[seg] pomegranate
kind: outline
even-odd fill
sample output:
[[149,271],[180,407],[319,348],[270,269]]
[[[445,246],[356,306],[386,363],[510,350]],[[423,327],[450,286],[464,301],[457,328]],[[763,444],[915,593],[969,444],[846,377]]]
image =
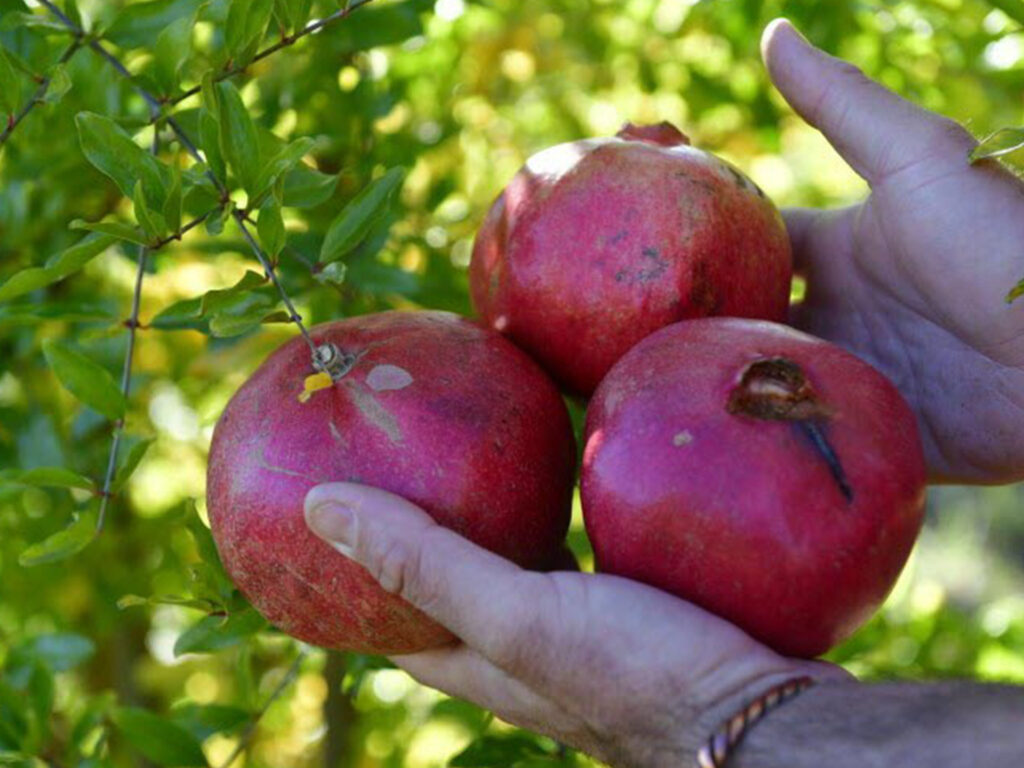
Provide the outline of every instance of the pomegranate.
[[444,312],[386,312],[313,327],[311,335],[336,381],[300,402],[306,378],[313,373],[309,348],[298,336],[275,351],[233,396],[215,428],[209,462],[207,500],[212,531],[226,569],[240,589],[266,618],[293,636],[318,645],[354,651],[387,654],[412,652],[448,642],[452,635],[400,598],[382,590],[362,567],[338,554],[305,527],[303,499],[313,485],[330,481],[357,481],[400,494],[425,508],[439,522],[471,540],[528,568],[547,567],[559,555],[569,519],[576,450],[567,411],[555,386],[529,358],[497,333]]
[[818,656],[852,633],[883,602],[907,559],[923,520],[925,465],[914,416],[894,386],[874,368],[836,346],[781,325],[744,319],[711,318],[674,324],[651,335],[623,357],[602,382],[589,406],[581,483],[584,517],[599,569],[661,588],[726,618],[783,654],[806,657]]
[[588,396],[614,363],[636,343],[661,327],[683,319],[724,315],[783,321],[786,317],[792,269],[789,238],[777,210],[754,183],[727,162],[689,145],[688,139],[671,124],[626,126],[615,137],[575,141],[547,149],[531,157],[493,204],[476,238],[469,273],[473,303],[485,323],[506,334],[546,368],[567,391]]

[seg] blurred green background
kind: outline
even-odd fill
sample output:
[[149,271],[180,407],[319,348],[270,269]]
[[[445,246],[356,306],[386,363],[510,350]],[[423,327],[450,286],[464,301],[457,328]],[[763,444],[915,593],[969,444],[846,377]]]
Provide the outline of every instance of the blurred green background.
[[[694,141],[741,166],[780,205],[842,206],[861,198],[866,188],[818,134],[793,115],[767,81],[758,53],[759,34],[769,19],[786,14],[811,40],[920,104],[960,120],[979,136],[1024,122],[1024,5],[1017,0],[946,0],[830,2],[735,0],[407,0],[377,1],[233,78],[256,124],[286,140],[309,136],[317,142],[303,162],[329,178],[315,206],[283,209],[289,240],[278,271],[303,316],[313,322],[379,309],[431,307],[470,312],[465,280],[474,232],[495,195],[531,153],[557,142],[612,133],[624,122],[673,121]],[[228,398],[267,353],[295,333],[291,325],[256,321],[236,336],[211,336],[205,321],[155,324],[139,332],[122,456],[140,440],[153,439],[97,541],[72,558],[29,568],[18,562],[25,548],[64,528],[89,492],[29,485],[0,474],[0,765],[115,766],[150,763],[273,766],[411,766],[581,763],[584,759],[494,720],[482,711],[421,686],[373,658],[308,649],[251,621],[224,622],[180,601],[118,601],[128,595],[198,599],[225,587],[219,574],[200,564],[205,541],[202,525],[205,463],[212,427]],[[831,657],[865,678],[961,676],[1024,682],[1024,488],[933,488],[927,526],[904,576],[880,614]],[[112,246],[70,278],[0,304],[0,468],[59,466],[101,479],[110,447],[111,423],[59,387],[40,349],[44,339],[66,339],[117,376],[123,357],[137,250],[128,244]],[[84,158],[73,117],[83,109],[117,118],[147,147],[152,135],[143,101],[93,53],[83,49],[66,64],[67,93],[30,113],[0,150],[0,281],[42,262],[82,237],[68,226],[74,219],[131,221],[132,202]],[[200,227],[152,256],[144,283],[140,318],[145,325],[174,303],[230,286],[258,265],[231,223],[217,236]],[[347,256],[344,282],[319,281],[310,271],[331,220],[369,181],[395,166],[408,170],[402,189],[359,247]],[[145,83],[160,69],[154,39],[167,23],[200,4],[159,0],[149,6],[167,15],[125,34],[125,3],[78,0],[80,16],[92,30],[114,29],[109,47]],[[70,40],[35,3],[0,0],[0,44],[32,73],[46,73]],[[225,64],[228,1],[202,4],[175,92]],[[163,130],[161,160],[186,165],[183,152]],[[589,565],[578,513],[570,541]],[[182,124],[194,124],[198,98],[181,103]],[[335,11],[337,4],[313,2],[313,18]],[[36,86],[26,72],[17,71],[25,96]],[[262,45],[278,39],[272,23]],[[1020,169],[1021,152],[1005,160]]]

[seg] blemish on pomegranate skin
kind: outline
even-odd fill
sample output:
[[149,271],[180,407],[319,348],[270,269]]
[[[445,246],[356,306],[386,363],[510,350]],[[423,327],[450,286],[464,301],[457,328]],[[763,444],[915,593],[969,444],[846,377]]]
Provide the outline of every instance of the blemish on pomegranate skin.
[[402,389],[410,385],[414,380],[409,372],[398,366],[387,364],[381,364],[373,368],[366,377],[366,384],[375,391],[389,391]]
[[694,439],[693,434],[686,430],[678,432],[673,436],[672,444],[676,447],[682,447],[691,444]]

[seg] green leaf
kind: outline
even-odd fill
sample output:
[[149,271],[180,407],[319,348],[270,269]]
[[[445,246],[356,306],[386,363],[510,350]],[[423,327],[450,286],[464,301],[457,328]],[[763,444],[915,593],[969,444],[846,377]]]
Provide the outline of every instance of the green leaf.
[[117,239],[142,245],[147,245],[151,240],[146,234],[127,224],[110,220],[98,222],[86,222],[79,220],[73,220],[70,226],[74,229],[96,232],[112,236]]
[[119,419],[124,415],[126,404],[124,396],[108,371],[84,355],[57,341],[49,340],[43,344],[44,355],[61,384],[78,399],[95,410],[111,419]]
[[166,231],[166,225],[161,214],[152,211],[147,207],[141,181],[136,184],[132,197],[135,217],[141,226],[146,237],[146,242],[158,241]]
[[257,229],[261,245],[269,256],[276,257],[284,246],[286,239],[286,232],[282,216],[280,203],[272,196],[267,198],[261,207],[257,224]]
[[131,447],[123,460],[117,470],[111,487],[111,491],[116,494],[122,490],[154,441],[154,440],[151,438],[138,441]]
[[197,297],[176,302],[163,310],[150,320],[149,327],[165,330],[177,330],[187,328],[197,328],[201,317],[201,309],[202,297]]
[[30,650],[42,659],[53,671],[58,672],[66,671],[75,667],[87,660],[95,653],[95,644],[89,639],[81,635],[70,633],[44,635],[37,637],[30,643]]
[[992,158],[1008,154],[1024,147],[1024,127],[1019,128],[1004,128],[997,131],[983,140],[971,151],[969,158],[972,163],[987,158]]
[[342,211],[331,224],[321,250],[320,261],[327,263],[334,261],[344,256],[359,244],[379,218],[386,210],[392,195],[400,185],[404,176],[404,171],[399,168],[392,168],[383,175],[366,186]]
[[323,267],[319,272],[315,273],[314,278],[319,282],[326,285],[343,285],[347,272],[347,266],[344,262],[338,261],[330,263]]
[[160,717],[146,710],[137,708],[120,708],[115,712],[113,719],[116,725],[127,741],[149,760],[161,766],[206,766],[207,762],[198,739],[182,726]]
[[275,11],[281,25],[291,32],[298,31],[304,27],[309,18],[313,0],[275,0]]
[[214,176],[221,182],[226,182],[226,166],[220,143],[220,126],[217,119],[205,107],[200,110],[199,119],[199,125],[200,145],[210,169]]
[[103,37],[123,48],[130,48],[150,45],[160,34],[165,29],[181,18],[192,16],[197,10],[195,0],[155,0],[155,2],[127,4],[117,15]]
[[300,164],[284,176],[284,182],[282,204],[287,207],[307,208],[322,204],[332,196],[337,183],[337,176],[321,173],[304,165]]
[[265,619],[252,608],[247,608],[226,618],[212,615],[204,617],[181,634],[173,647],[176,657],[188,653],[200,653],[213,652],[236,644],[248,637],[262,630],[268,625]]
[[171,715],[175,722],[188,730],[198,739],[202,741],[217,733],[231,733],[247,723],[251,720],[252,714],[244,708],[214,704],[200,705],[191,703],[176,707],[172,710]]
[[31,545],[19,555],[19,562],[23,567],[28,567],[60,561],[76,554],[89,545],[96,536],[97,510],[94,502],[82,512],[75,512],[70,524],[41,542]]
[[237,336],[253,330],[261,324],[266,323],[280,323],[289,322],[290,318],[287,312],[256,306],[241,313],[235,314],[218,314],[210,320],[209,328],[212,336],[224,338]]
[[49,259],[44,267],[34,267],[16,273],[0,286],[0,301],[6,301],[58,281],[79,270],[86,264],[116,242],[117,238],[106,235],[90,234],[74,245]]
[[207,218],[204,223],[204,228],[209,235],[217,235],[222,234],[226,220],[231,216],[231,205],[225,205]]
[[173,93],[177,88],[182,67],[191,53],[192,35],[198,9],[192,14],[175,20],[160,31],[153,48],[154,64],[154,78],[165,94]]
[[333,31],[330,42],[332,49],[341,54],[349,54],[353,52],[399,43],[424,32],[421,16],[422,12],[434,5],[423,0],[407,0],[403,2],[390,3],[386,6],[365,8],[360,11],[357,24],[343,24]]
[[148,598],[136,595],[123,595],[116,603],[118,609],[122,610],[132,607],[152,605],[171,605],[198,609],[208,613],[220,609],[220,605],[209,600],[168,595],[164,596],[154,596]]
[[167,193],[167,198],[163,208],[163,216],[168,230],[173,233],[178,231],[181,227],[182,212],[184,199],[183,197],[182,176],[180,168],[176,163],[170,166],[171,183]]
[[21,99],[20,97],[22,84],[2,47],[0,47],[0,114],[13,115],[19,111]]
[[236,88],[230,82],[221,82],[216,85],[220,102],[219,122],[220,126],[220,147],[227,162],[247,192],[252,193],[258,180],[261,166],[256,128]]
[[1012,303],[1016,300],[1024,295],[1024,278],[1016,284],[1016,286],[1007,294],[1006,303]]
[[267,193],[275,182],[283,175],[296,166],[307,153],[316,145],[312,139],[304,137],[296,140],[281,149],[266,165],[261,172],[255,187],[254,199],[258,200],[262,195]]
[[230,0],[225,29],[225,42],[229,55],[236,66],[245,66],[256,52],[257,47],[267,28],[273,12],[273,0]]
[[228,288],[209,291],[201,298],[200,316],[208,316],[218,312],[230,311],[244,303],[247,296],[251,295],[254,290],[265,285],[267,280],[262,274],[249,269],[238,282]]
[[139,147],[127,132],[107,117],[83,111],[76,116],[76,123],[83,152],[91,164],[114,181],[126,197],[132,196],[136,183],[142,181],[147,203],[156,210],[161,210],[170,181],[167,169],[161,165],[153,155]]
[[53,104],[58,103],[70,90],[72,86],[72,82],[68,74],[64,64],[57,64],[48,72],[49,84],[45,93],[42,99],[44,103]]
[[24,12],[12,12],[4,15],[0,25],[0,29],[11,30],[26,28],[35,28],[72,35],[72,30],[60,21],[46,14],[36,14]]
[[13,485],[47,487],[76,488],[87,490],[95,490],[95,484],[93,480],[71,470],[61,467],[40,467],[26,470],[0,470],[0,485]]
[[510,766],[525,760],[550,757],[551,753],[540,746],[535,738],[519,732],[507,735],[486,735],[473,742],[448,762],[452,768],[493,768],[497,766]]

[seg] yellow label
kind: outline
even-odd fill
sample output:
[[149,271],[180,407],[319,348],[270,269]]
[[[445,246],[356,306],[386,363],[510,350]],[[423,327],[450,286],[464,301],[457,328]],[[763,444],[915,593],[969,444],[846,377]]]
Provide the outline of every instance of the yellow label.
[[329,388],[333,385],[333,381],[328,373],[321,371],[306,377],[304,381],[304,389],[298,396],[298,400],[303,403],[307,402],[311,397],[314,392],[324,389]]

